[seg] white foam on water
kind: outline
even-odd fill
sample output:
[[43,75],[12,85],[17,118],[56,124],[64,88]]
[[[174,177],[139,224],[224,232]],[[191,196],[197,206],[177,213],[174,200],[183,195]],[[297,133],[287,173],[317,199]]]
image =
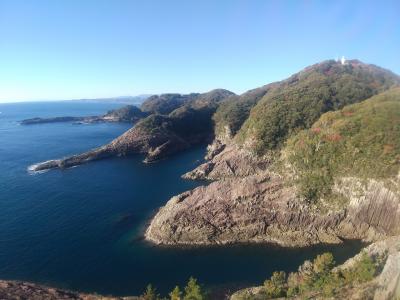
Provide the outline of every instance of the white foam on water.
[[28,166],[27,171],[30,175],[32,175],[41,174],[46,172],[50,170],[51,169],[37,170],[36,171],[37,166],[41,165],[43,163],[37,163],[39,164],[35,164]]

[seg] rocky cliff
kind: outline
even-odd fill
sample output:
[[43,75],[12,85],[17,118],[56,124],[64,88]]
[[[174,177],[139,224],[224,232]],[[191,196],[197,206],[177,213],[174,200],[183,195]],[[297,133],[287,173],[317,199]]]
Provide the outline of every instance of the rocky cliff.
[[287,187],[281,179],[260,174],[239,178],[233,178],[220,180],[173,197],[157,214],[153,219],[145,234],[147,240],[160,244],[219,244],[245,242],[270,242],[285,246],[305,246],[320,243],[339,243],[344,239],[362,239],[368,241],[375,241],[390,236],[400,234],[400,199],[398,195],[385,188],[383,184],[372,180],[361,192],[357,183],[346,189],[346,193],[357,194],[346,207],[324,213],[306,204],[298,198],[294,187]]
[[[146,239],[161,244],[218,244],[244,242],[271,242],[286,246],[301,246],[319,243],[340,243],[342,239],[360,239],[372,241],[400,234],[400,184],[398,156],[397,150],[400,144],[398,127],[392,125],[400,123],[400,89],[395,89],[356,105],[350,106],[338,112],[325,114],[309,132],[310,139],[303,138],[304,132],[298,133],[299,145],[290,143],[282,149],[281,154],[259,156],[233,143],[227,144],[216,141],[209,148],[208,161],[194,170],[184,175],[185,178],[215,180],[208,185],[200,187],[172,198],[155,216],[146,232]],[[333,141],[330,136],[341,136]],[[297,159],[290,159],[292,152]],[[350,170],[349,163],[355,163]]]

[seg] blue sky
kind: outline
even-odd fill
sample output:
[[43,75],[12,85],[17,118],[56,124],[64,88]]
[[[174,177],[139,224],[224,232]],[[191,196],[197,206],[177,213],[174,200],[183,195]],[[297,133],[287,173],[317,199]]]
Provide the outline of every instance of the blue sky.
[[400,74],[400,1],[249,1],[199,0],[172,1],[72,0],[58,1],[0,0],[0,101],[88,98],[170,92],[202,92],[217,88],[226,88],[238,93],[284,78],[313,63],[343,55],[379,65]]

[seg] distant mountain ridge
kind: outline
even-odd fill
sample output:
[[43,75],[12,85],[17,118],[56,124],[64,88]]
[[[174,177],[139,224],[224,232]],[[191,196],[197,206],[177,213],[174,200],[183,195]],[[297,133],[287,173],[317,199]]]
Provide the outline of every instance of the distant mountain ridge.
[[139,105],[148,98],[152,96],[152,94],[141,94],[143,95],[131,96],[119,96],[115,97],[95,98],[84,98],[80,99],[62,100],[65,101],[72,101],[91,102],[99,102],[103,103],[106,102],[115,103],[128,104]]

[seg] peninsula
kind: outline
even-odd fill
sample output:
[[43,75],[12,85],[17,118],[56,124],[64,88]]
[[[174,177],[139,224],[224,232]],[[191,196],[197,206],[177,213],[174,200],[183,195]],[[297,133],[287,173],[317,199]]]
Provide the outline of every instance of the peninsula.
[[[272,243],[287,247],[298,247],[324,243],[341,243],[347,239],[357,239],[372,243],[351,265],[356,265],[365,254],[377,270],[366,281],[345,281],[350,284],[343,295],[339,290],[331,292],[346,297],[354,296],[361,291],[388,300],[399,291],[400,274],[398,241],[400,231],[400,77],[390,71],[354,60],[340,62],[329,60],[308,67],[285,80],[269,84],[239,95],[223,90],[216,90],[203,94],[167,94],[151,97],[141,105],[141,112],[149,114],[125,133],[107,145],[71,157],[48,161],[31,166],[31,170],[36,171],[54,168],[64,168],[107,157],[145,153],[145,162],[153,162],[202,143],[209,143],[205,163],[182,176],[189,180],[207,180],[212,182],[171,198],[154,216],[145,232],[146,240],[161,245],[207,245],[258,242]],[[306,280],[300,279],[289,293],[292,283],[285,277],[279,283],[282,290],[281,296],[318,298],[323,296],[322,286],[309,286],[317,289],[313,295],[303,292]],[[269,299],[268,287],[278,283],[272,277],[266,286],[240,292],[231,299]],[[304,265],[294,277],[305,278]],[[325,276],[344,276],[329,269]]]
[[123,122],[134,123],[147,115],[145,112],[143,112],[137,107],[133,105],[127,105],[119,109],[109,111],[105,114],[101,116],[86,116],[82,117],[66,116],[58,117],[42,118],[38,117],[27,119],[20,121],[21,125],[31,125],[47,123],[67,122],[82,123],[88,123],[111,122]]

